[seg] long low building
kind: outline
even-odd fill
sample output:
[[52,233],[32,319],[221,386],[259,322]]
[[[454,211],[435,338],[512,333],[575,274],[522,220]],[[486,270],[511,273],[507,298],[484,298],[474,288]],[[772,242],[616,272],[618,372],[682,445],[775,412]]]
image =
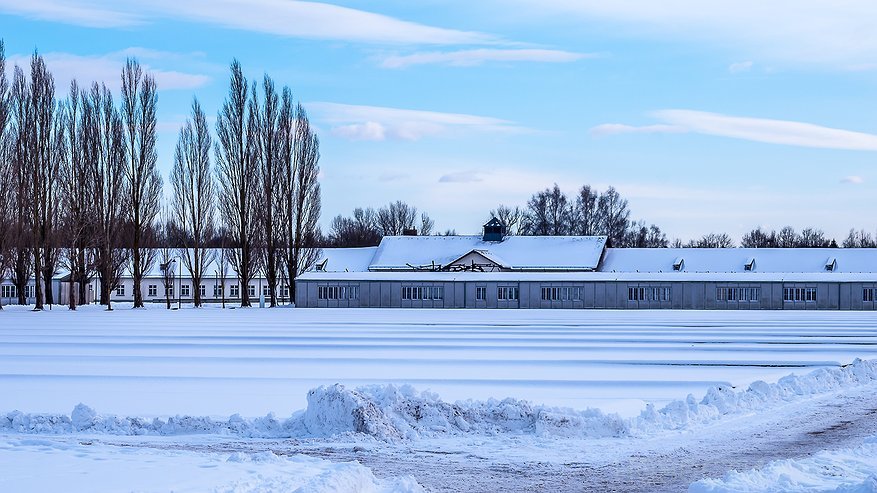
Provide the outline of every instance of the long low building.
[[296,280],[296,307],[478,308],[739,309],[789,309],[874,310],[877,297],[877,249],[765,249],[731,248],[720,249],[666,248],[630,249],[606,248],[606,237],[522,237],[501,235],[496,222],[486,224],[484,236],[386,236],[378,247],[351,249],[324,249],[323,260]]

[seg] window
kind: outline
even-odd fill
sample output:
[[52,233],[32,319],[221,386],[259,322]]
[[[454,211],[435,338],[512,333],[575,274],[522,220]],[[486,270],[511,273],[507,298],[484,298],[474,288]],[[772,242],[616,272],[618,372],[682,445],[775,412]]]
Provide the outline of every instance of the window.
[[35,289],[35,285],[27,285],[26,288],[25,293],[27,298],[34,298],[36,297],[35,293],[36,293]]
[[760,288],[754,288],[720,287],[716,289],[716,301],[721,301],[725,302],[729,301],[746,302],[755,302],[759,301],[759,296]]
[[784,288],[783,293],[783,302],[817,302],[817,292],[816,288]]
[[263,285],[262,288],[262,295],[266,297],[270,296],[270,290],[268,285]]
[[[402,286],[402,300],[443,300],[443,286]],[[349,299],[358,299],[358,285],[356,296]]]
[[[349,286],[349,298],[347,299],[353,300],[357,300],[358,298],[358,286]],[[284,296],[288,296],[288,285],[285,290],[286,291],[286,295]]]
[[223,286],[221,285],[214,285],[213,288],[213,296],[214,298],[218,298],[222,296],[223,292]]
[[874,300],[875,288],[864,288],[863,291],[863,301],[866,302],[873,302]]
[[252,285],[252,284],[248,286],[248,292],[250,297],[255,297],[256,290],[255,289],[255,285]]
[[149,285],[148,286],[148,296],[153,297],[157,296],[157,285],[151,284]]
[[235,298],[239,298],[240,296],[240,285],[236,284],[234,284],[230,286],[230,297]]
[[191,296],[191,292],[190,285],[186,284],[185,285],[181,285],[181,296],[186,297],[187,297]]
[[281,296],[284,298],[288,298],[290,295],[290,289],[288,285],[284,285],[281,289]]
[[125,285],[121,284],[117,286],[116,287],[116,296],[125,296]]
[[174,293],[174,287],[173,285],[165,286],[166,296],[171,298],[175,296]]
[[628,287],[628,301],[651,301],[666,302],[671,300],[671,287]]
[[318,299],[323,300],[331,300],[358,299],[358,286],[318,286]]
[[486,300],[487,296],[487,288],[485,287],[476,287],[476,300],[478,301],[482,301]]
[[14,285],[2,285],[2,292],[0,292],[0,297],[5,298],[13,298],[17,296],[16,289]]
[[206,286],[203,284],[202,283],[199,287],[199,293],[202,298],[206,297]]
[[519,300],[519,287],[499,287],[497,293],[497,300]]

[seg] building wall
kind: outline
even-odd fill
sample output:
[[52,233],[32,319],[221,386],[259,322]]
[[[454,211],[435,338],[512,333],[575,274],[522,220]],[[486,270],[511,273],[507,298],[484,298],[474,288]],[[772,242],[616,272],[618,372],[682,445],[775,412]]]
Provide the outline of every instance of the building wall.
[[[535,281],[505,282],[485,281],[445,282],[349,281],[341,282],[310,280],[298,280],[298,307],[355,307],[420,308],[575,309],[695,309],[720,310],[877,310],[877,282],[871,283],[854,282],[810,283],[758,282],[754,283],[726,282],[630,282],[608,281],[586,282],[539,282]],[[327,299],[320,297],[320,287],[359,286],[357,299]],[[421,299],[403,299],[403,288],[428,288],[440,287],[444,290],[441,299]],[[784,301],[784,289],[816,290],[816,300]],[[518,287],[518,300],[498,299],[498,290],[503,287]],[[873,301],[864,301],[863,289],[875,289]],[[720,289],[733,290],[734,299],[720,298]],[[550,292],[547,297],[543,295],[543,289],[557,289],[557,294]],[[478,299],[478,291],[483,289],[486,295],[483,299]],[[757,289],[757,298],[750,293]],[[744,289],[748,298],[742,300]],[[641,290],[632,295],[631,289]]]

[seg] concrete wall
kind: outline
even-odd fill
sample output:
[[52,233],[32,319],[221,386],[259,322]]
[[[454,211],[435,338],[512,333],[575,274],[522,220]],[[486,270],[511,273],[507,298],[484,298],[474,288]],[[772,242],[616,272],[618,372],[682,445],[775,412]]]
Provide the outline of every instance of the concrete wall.
[[[863,301],[863,288],[877,288],[877,283],[791,283],[773,282],[751,283],[697,282],[530,282],[442,282],[350,281],[340,282],[311,280],[298,281],[298,307],[355,307],[416,308],[452,308],[549,309],[554,308],[577,309],[601,308],[614,309],[681,309],[736,310],[877,310],[877,301]],[[318,299],[318,286],[350,286],[359,285],[358,297],[354,300],[338,300]],[[444,291],[442,300],[403,300],[401,289],[408,286],[417,287],[443,286]],[[719,288],[747,288],[759,290],[758,301],[719,300],[716,293]],[[641,288],[648,290],[652,288],[670,288],[669,300],[654,299],[629,300],[629,288]],[[816,288],[817,301],[783,301],[784,288]],[[542,288],[568,289],[569,296],[564,299],[542,299]],[[518,287],[519,300],[499,300],[497,296],[499,287]],[[475,299],[478,288],[486,289],[486,297],[482,300]],[[579,294],[576,300],[571,293],[576,287]]]

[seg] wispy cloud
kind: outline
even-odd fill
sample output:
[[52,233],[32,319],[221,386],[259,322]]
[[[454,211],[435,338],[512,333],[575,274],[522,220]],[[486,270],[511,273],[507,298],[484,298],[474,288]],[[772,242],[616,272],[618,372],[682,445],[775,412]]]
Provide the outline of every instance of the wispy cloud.
[[753,0],[739,0],[731,2],[705,2],[698,0],[672,0],[660,2],[648,0],[514,0],[503,4],[503,9],[532,20],[539,17],[554,18],[559,14],[568,17],[573,16],[606,29],[616,36],[656,39],[668,39],[710,43],[726,51],[731,50],[749,57],[794,63],[833,65],[842,69],[849,65],[875,61],[877,49],[877,31],[872,27],[877,14],[877,3],[870,0],[846,0],[841,5],[820,0],[801,0],[796,2]]
[[732,74],[737,74],[751,71],[753,65],[753,61],[744,61],[742,62],[733,63],[728,67],[728,71]]
[[306,105],[317,120],[328,124],[333,135],[351,140],[369,140],[373,141],[394,140],[404,140],[415,141],[427,137],[451,134],[458,130],[509,133],[519,133],[527,130],[506,120],[489,117],[455,113],[445,113],[429,111],[321,102],[314,102]]
[[877,151],[877,135],[822,126],[803,122],[734,116],[698,111],[673,109],[654,112],[655,116],[667,123],[687,129],[691,132],[746,140],[758,142],[816,148],[851,150]]
[[450,173],[440,176],[437,182],[444,183],[465,183],[480,182],[484,180],[484,178],[481,173],[469,170],[471,171],[463,171]]
[[625,124],[613,123],[608,123],[595,126],[590,129],[591,136],[599,137],[623,134],[649,134],[672,133],[684,133],[688,131],[685,127],[675,125],[659,124],[640,126],[634,126]]
[[[158,60],[171,56],[171,54],[136,48],[130,48],[121,51],[100,55],[81,55],[59,52],[42,53],[41,55],[55,78],[56,86],[60,92],[66,91],[72,79],[77,79],[82,86],[93,81],[102,82],[112,89],[120,87],[120,73],[128,56],[138,56],[144,68],[154,76],[159,90],[191,89],[201,87],[210,81],[209,76],[157,68],[144,61],[148,59]],[[17,64],[23,67],[30,66],[31,55],[10,55],[8,66]]]
[[494,37],[486,34],[431,26],[352,8],[320,2],[289,0],[158,0],[147,2],[128,0],[93,0],[88,2],[80,0],[0,0],[0,11],[28,17],[91,27],[121,27],[168,18],[200,22],[230,28],[291,37],[373,43],[450,45],[459,44],[491,44],[498,40]]
[[380,64],[383,68],[402,68],[417,65],[434,64],[456,66],[477,66],[489,62],[528,62],[561,63],[572,62],[586,58],[593,58],[598,55],[546,49],[494,49],[485,48],[453,51],[440,51],[422,52],[405,55],[393,55],[385,57]]
[[89,3],[73,0],[0,0],[0,11],[35,19],[89,27],[104,28],[125,27],[138,24],[143,22],[142,16],[115,7],[113,3],[108,3],[104,7],[98,3]]
[[864,183],[864,179],[860,176],[852,175],[845,177],[841,179],[841,183],[849,184],[853,184],[855,185]]
[[734,116],[701,111],[674,109],[655,111],[652,115],[664,123],[641,126],[613,123],[601,124],[590,129],[591,135],[597,137],[625,134],[692,133],[732,138],[757,142],[815,148],[847,150],[877,151],[877,134],[873,134],[827,127],[809,123],[784,120]]

